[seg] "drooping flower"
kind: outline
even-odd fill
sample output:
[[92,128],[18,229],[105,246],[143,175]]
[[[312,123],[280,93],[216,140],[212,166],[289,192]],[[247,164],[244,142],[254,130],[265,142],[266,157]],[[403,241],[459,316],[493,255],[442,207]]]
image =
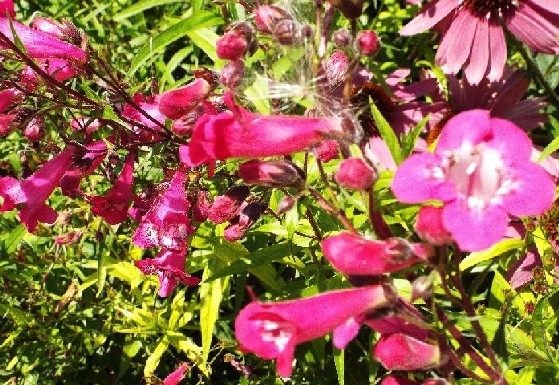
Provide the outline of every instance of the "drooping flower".
[[239,186],[234,186],[227,190],[223,195],[217,196],[207,211],[207,217],[213,222],[217,224],[223,223],[228,221],[237,215],[242,208],[246,198],[249,196],[250,192],[249,188],[243,184]]
[[245,183],[274,187],[300,187],[304,184],[303,173],[296,165],[291,162],[285,160],[281,161],[262,161],[255,159],[244,163],[239,166],[239,174]]
[[[33,29],[13,20],[4,17],[0,17],[0,33],[13,42],[14,38],[12,31],[12,27],[25,48],[28,56],[34,59],[47,59],[52,58],[64,59],[77,64],[85,64],[88,60],[87,54],[83,49],[55,38],[49,34],[38,30]],[[6,44],[0,43],[0,47],[6,47]]]
[[94,172],[97,167],[103,162],[107,154],[107,145],[104,140],[100,140],[91,143],[85,146],[85,153],[79,155],[82,156],[75,158],[73,163],[64,174],[60,182],[60,186],[63,194],[67,196],[73,196],[83,194],[80,189],[80,183],[82,179]]
[[78,151],[78,147],[72,146],[63,151],[46,163],[37,171],[31,176],[21,181],[11,177],[6,177],[0,178],[0,195],[4,199],[0,208],[0,212],[12,210],[21,204],[23,206],[19,212],[19,218],[29,232],[33,232],[39,222],[52,224],[57,218],[57,213],[45,203],[59,183],[64,174],[72,164]]
[[265,359],[276,359],[277,371],[280,376],[287,377],[291,376],[295,345],[321,337],[333,331],[333,342],[336,347],[343,348],[355,337],[365,313],[390,306],[395,298],[392,287],[383,285],[376,285],[351,289],[328,292],[311,297],[275,303],[263,303],[254,301],[241,310],[235,321],[235,335],[244,351],[252,352]]
[[200,117],[194,127],[190,144],[181,146],[179,152],[181,162],[190,167],[198,166],[214,160],[221,160],[232,158],[253,157],[251,158],[283,155],[287,155],[307,148],[318,143],[326,137],[345,137],[341,119],[337,117],[327,117],[311,118],[298,116],[264,115],[253,113],[233,103],[232,95],[228,93],[225,98],[226,103],[230,110],[216,114],[205,114]]
[[187,363],[182,363],[175,371],[171,373],[164,379],[162,384],[160,385],[178,385],[179,382],[183,380],[185,376],[185,372],[189,371],[189,367]]
[[381,363],[387,370],[406,370],[406,371],[430,369],[443,365],[448,361],[448,357],[443,353],[438,343],[420,340],[403,333],[395,333],[388,335],[383,335],[376,344],[373,349],[373,357]]
[[185,184],[187,179],[186,174],[182,171],[178,169],[175,173],[168,187],[160,197],[155,202],[143,218],[132,239],[134,244],[140,247],[145,248],[153,247],[157,246],[178,251],[182,251],[186,250],[188,237],[194,231],[190,223],[188,213],[190,206],[186,196]]
[[230,220],[230,224],[224,231],[224,238],[231,242],[237,241],[245,235],[247,231],[259,218],[264,212],[267,207],[267,205],[260,202],[250,202],[235,217]]
[[495,81],[502,76],[507,54],[507,48],[502,24],[518,38],[536,51],[559,55],[559,0],[505,0],[493,1],[471,0],[460,1],[454,0],[433,0],[423,7],[420,13],[399,32],[406,37],[433,28],[441,30],[442,38],[435,59],[437,64],[441,66],[446,73],[455,74],[464,66],[466,76],[472,84],[477,84],[485,77]]
[[192,111],[204,100],[207,98],[212,90],[212,87],[209,82],[202,78],[197,78],[185,86],[179,88],[167,91],[160,95],[158,101],[158,107],[160,112],[171,119],[178,119]]
[[132,151],[126,157],[121,173],[110,191],[104,196],[93,196],[88,199],[92,205],[91,209],[94,214],[103,217],[107,223],[114,225],[122,222],[126,219],[129,205],[133,196],[133,176],[134,162],[136,158],[136,153]]
[[178,283],[190,286],[198,285],[201,279],[191,276],[185,272],[186,251],[177,251],[166,249],[162,249],[155,259],[145,259],[134,262],[135,266],[147,275],[157,275],[160,285],[158,295],[162,297],[166,297],[170,295]]
[[396,173],[391,187],[396,197],[404,203],[419,203],[433,199],[443,201],[443,224],[463,251],[475,251],[484,249],[499,241],[504,236],[508,222],[508,216],[537,215],[550,208],[555,194],[555,186],[551,178],[542,167],[530,161],[532,144],[528,136],[519,128],[507,120],[491,117],[487,110],[471,110],[454,116],[443,128],[435,153],[414,154],[403,162]]
[[401,238],[390,238],[386,240],[371,240],[346,232],[341,233],[322,240],[321,247],[325,256],[337,270],[348,275],[377,275],[397,271],[424,261],[433,251],[428,245],[411,243]]

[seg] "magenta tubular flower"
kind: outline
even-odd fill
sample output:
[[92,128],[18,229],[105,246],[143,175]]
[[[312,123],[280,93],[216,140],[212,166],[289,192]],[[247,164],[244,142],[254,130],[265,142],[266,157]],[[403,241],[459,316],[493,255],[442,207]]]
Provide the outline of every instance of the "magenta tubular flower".
[[549,209],[554,200],[555,186],[551,178],[542,167],[530,161],[532,144],[528,136],[519,128],[507,120],[491,117],[487,110],[472,110],[456,115],[443,128],[435,153],[414,154],[403,162],[397,171],[391,187],[397,199],[405,203],[418,203],[433,199],[443,201],[443,224],[463,251],[477,251],[490,247],[504,236],[508,222],[508,214],[516,216],[540,214]]
[[425,206],[420,209],[415,226],[415,230],[422,239],[434,245],[443,245],[452,243],[452,236],[448,230],[444,226],[443,213],[443,209],[439,207]]
[[59,183],[64,174],[72,164],[78,148],[76,147],[70,147],[63,151],[46,163],[30,177],[21,181],[11,177],[6,177],[0,178],[0,195],[4,200],[0,208],[0,212],[8,211],[15,208],[19,205],[24,205],[19,212],[19,218],[29,232],[33,232],[39,222],[52,224],[57,218],[57,213],[45,203]]
[[190,144],[181,146],[179,152],[181,162],[190,167],[198,166],[214,160],[249,157],[255,158],[271,156],[286,155],[303,150],[321,141],[326,137],[343,136],[342,122],[340,118],[334,117],[325,117],[313,118],[297,116],[266,115],[256,114],[234,104],[230,93],[225,98],[227,104],[231,111],[224,112],[214,115],[208,113],[201,116],[194,127]]
[[429,343],[415,338],[403,333],[395,333],[381,336],[373,349],[373,357],[383,365],[388,370],[403,370],[408,371],[429,369],[438,367],[445,364],[448,358],[441,350],[438,344],[434,343]]
[[133,177],[134,163],[136,156],[136,152],[130,152],[126,158],[121,172],[112,189],[104,196],[94,196],[89,198],[90,203],[92,204],[91,209],[94,214],[103,217],[107,223],[113,225],[121,223],[126,219],[129,206],[133,196]]
[[172,90],[166,92],[160,95],[158,100],[159,110],[161,113],[171,119],[178,119],[192,111],[201,104],[201,102],[208,97],[212,90],[212,86],[204,78],[197,78],[185,86]]
[[[27,55],[31,58],[38,59],[44,59],[53,58],[64,59],[77,64],[85,64],[88,60],[87,53],[82,49],[68,43],[59,40],[47,33],[33,29],[22,24],[4,17],[0,17],[0,33],[13,42],[14,38],[12,32],[12,25],[17,36],[23,44],[26,50]],[[7,45],[0,43],[0,48]]]
[[186,257],[186,251],[175,251],[167,249],[163,249],[155,259],[147,259],[135,261],[134,265],[146,275],[157,275],[159,280],[160,285],[158,295],[162,297],[166,297],[170,295],[178,283],[190,286],[198,285],[200,279],[189,275],[184,272]]
[[250,192],[249,187],[242,185],[238,186],[234,186],[229,189],[222,195],[218,196],[207,210],[207,218],[213,222],[218,224],[227,222],[238,214],[242,208],[244,203],[246,206],[245,199],[249,196]]
[[[142,113],[132,105],[126,104],[123,109],[122,114],[126,117],[141,124],[141,126],[130,121],[130,126],[137,136],[137,137],[129,138],[134,141],[138,141],[141,143],[160,141],[162,138],[159,132],[162,132],[165,125],[165,116],[160,112],[158,103],[155,97],[146,97],[139,93],[134,95],[133,100],[147,115]],[[146,130],[143,126],[148,127],[150,130]]]
[[300,187],[304,185],[303,172],[291,162],[287,161],[269,161],[251,160],[244,163],[239,166],[239,174],[245,183],[274,187]]
[[333,343],[336,347],[343,348],[354,338],[359,329],[360,323],[365,313],[390,306],[395,298],[392,287],[377,285],[352,289],[333,291],[306,298],[274,303],[263,303],[254,301],[241,310],[235,321],[235,335],[241,346],[242,351],[252,352],[265,359],[276,359],[277,371],[282,378],[291,376],[295,345],[318,338],[334,331]]
[[188,364],[184,363],[180,365],[178,369],[177,369],[166,377],[161,385],[178,385],[180,381],[184,380],[185,375],[185,371],[186,373],[189,369],[189,368]]
[[425,260],[432,252],[431,248],[427,245],[410,243],[403,239],[397,238],[390,238],[386,240],[370,240],[343,231],[342,233],[329,237],[322,241],[321,246],[323,252],[325,256],[335,268],[344,274],[349,275],[377,275],[397,271],[421,262]]
[[167,190],[156,200],[153,206],[146,214],[143,218],[132,239],[134,244],[143,248],[147,248],[156,246],[179,251],[186,250],[188,237],[194,231],[190,223],[188,216],[190,205],[186,197],[185,182],[186,184],[186,174],[182,171],[177,171],[174,175]]
[[235,31],[228,31],[216,41],[216,50],[217,56],[221,59],[231,60],[233,61],[241,59],[247,51],[249,42],[247,41],[247,37],[242,33]]
[[60,182],[60,186],[63,194],[69,196],[81,195],[80,184],[81,180],[95,171],[96,168],[102,163],[106,156],[107,152],[107,146],[104,140],[99,140],[85,146],[86,150],[85,154],[78,158],[75,158],[73,163],[65,173]]
[[404,333],[407,335],[423,341],[429,338],[429,330],[420,326],[423,319],[422,315],[412,304],[401,297],[399,297],[395,303],[390,314],[380,317],[376,317],[373,313],[373,317],[366,317],[363,323],[382,335],[389,335],[397,333]]
[[8,15],[13,18],[15,17],[15,8],[13,0],[2,0],[4,1],[0,1],[0,17],[5,17]]
[[495,80],[502,76],[507,54],[506,42],[501,22],[517,37],[536,51],[559,55],[559,0],[511,0],[491,1],[469,0],[460,1],[454,0],[433,0],[422,9],[418,16],[405,26],[400,32],[404,36],[411,35],[433,28],[443,29],[442,40],[436,55],[436,63],[441,66],[445,72],[455,74],[464,66],[466,76],[471,83],[477,84],[485,77]]

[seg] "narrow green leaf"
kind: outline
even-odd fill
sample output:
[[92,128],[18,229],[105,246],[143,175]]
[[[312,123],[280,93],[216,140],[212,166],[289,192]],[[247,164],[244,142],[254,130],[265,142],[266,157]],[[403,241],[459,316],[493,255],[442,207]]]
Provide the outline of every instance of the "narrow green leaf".
[[497,355],[502,358],[505,363],[508,363],[509,355],[507,347],[506,338],[506,331],[508,315],[510,308],[510,302],[506,308],[500,319],[498,327],[491,342],[491,346]]
[[524,246],[524,241],[517,239],[506,239],[494,245],[488,249],[478,252],[474,252],[469,255],[463,259],[459,266],[461,271],[463,271],[482,262],[492,259],[508,251],[522,249]]
[[216,17],[213,12],[206,11],[204,12],[200,12],[195,15],[180,21],[159,34],[150,40],[150,44],[139,51],[131,62],[128,74],[130,76],[136,72],[141,66],[144,66],[146,61],[153,55],[161,51],[168,45],[177,40],[186,36],[190,32],[194,30],[217,25],[223,23],[223,19]]
[[421,133],[429,120],[430,116],[426,115],[407,135],[402,137],[402,159],[404,159],[411,155],[413,151],[418,138]]
[[557,289],[542,298],[536,305],[532,317],[532,329],[534,341],[537,347],[545,352],[551,361],[556,361],[556,349],[553,348],[550,343],[552,336],[548,337],[548,329],[555,334],[557,333],[556,327],[557,319],[557,315],[554,314],[550,314],[550,307],[557,310],[557,306],[552,306],[552,304],[556,305],[559,300],[559,289]]
[[[218,316],[220,303],[221,303],[223,290],[226,285],[226,278],[222,279],[217,279],[210,282],[204,281],[200,288],[200,323],[202,343],[202,359],[203,363],[206,363],[208,358],[213,336],[213,333]],[[213,263],[209,263],[203,274],[203,280],[212,274]]]
[[178,2],[182,2],[182,0],[143,0],[138,2],[116,14],[113,18],[114,21],[121,21],[129,17],[144,11],[153,7],[173,3]]
[[144,378],[151,378],[160,362],[162,355],[168,350],[169,342],[164,337],[158,344],[146,361],[144,369]]
[[386,143],[394,159],[396,164],[400,164],[403,159],[402,154],[402,150],[399,143],[394,131],[375,105],[373,99],[369,98],[370,107],[373,118],[376,124],[380,134],[382,138]]
[[8,254],[12,254],[17,248],[24,236],[25,236],[26,232],[25,226],[20,224],[8,234],[4,242],[5,249]]
[[345,385],[345,350],[340,350],[336,348],[333,348],[334,357],[334,361],[336,369],[338,380],[339,385]]
[[[548,156],[559,149],[559,136],[558,136],[549,143],[542,151],[540,155],[537,160],[537,162],[540,162]],[[549,121],[556,131],[559,131],[559,122],[551,115],[549,115]]]
[[192,43],[203,51],[214,63],[218,64],[217,67],[223,67],[226,61],[218,58],[216,51],[216,43],[220,36],[212,30],[208,28],[198,28],[200,29],[195,29],[186,33],[188,37],[192,40]]

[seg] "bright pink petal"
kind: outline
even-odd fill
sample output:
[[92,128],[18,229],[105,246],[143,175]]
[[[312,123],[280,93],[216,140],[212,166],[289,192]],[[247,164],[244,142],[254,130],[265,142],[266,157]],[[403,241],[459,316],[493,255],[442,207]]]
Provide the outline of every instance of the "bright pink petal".
[[542,266],[542,264],[537,248],[533,247],[527,251],[526,255],[516,262],[507,272],[506,276],[508,281],[515,290],[523,286],[529,282],[533,279],[533,274],[535,269]]
[[413,155],[404,161],[400,166],[395,175],[391,185],[392,190],[397,199],[404,203],[418,203],[432,199],[437,199],[445,201],[449,201],[455,198],[456,194],[455,188],[453,183],[445,179],[440,168],[440,159],[437,155],[429,153],[424,153]]
[[449,29],[445,34],[443,39],[436,54],[435,62],[442,67],[445,73],[457,73],[464,64],[470,55],[477,25],[479,20],[466,10],[461,10],[456,12],[456,17],[453,21]]
[[446,123],[439,138],[435,153],[442,154],[448,150],[455,150],[462,147],[465,142],[471,145],[476,145],[491,138],[491,131],[489,111],[483,110],[471,110],[459,114],[455,116]]
[[442,0],[438,1],[433,1],[424,6],[421,11],[416,17],[400,30],[400,34],[403,36],[410,36],[427,30],[433,27],[446,16],[451,12],[458,7],[459,4],[454,0]]
[[177,119],[185,115],[196,108],[210,93],[212,88],[208,82],[200,77],[185,86],[172,90],[166,92],[160,95],[159,102],[159,110],[166,116],[172,119]]
[[532,152],[532,142],[526,133],[517,126],[508,120],[497,118],[490,118],[490,125],[492,133],[491,139],[487,141],[487,145],[499,152],[501,158],[508,162],[525,162],[529,160]]
[[334,329],[333,334],[333,343],[336,348],[340,349],[344,349],[350,341],[354,339],[358,333],[360,328],[360,324],[354,317],[350,317],[346,322],[339,326]]
[[2,177],[0,180],[0,195],[3,199],[3,203],[0,207],[0,212],[9,211],[13,210],[17,205],[25,202],[26,198],[25,194],[21,188],[20,181],[12,177]]
[[559,15],[559,0],[529,0],[526,2],[528,2],[535,5],[543,10],[545,10],[550,13],[554,14]]
[[495,205],[488,205],[482,209],[470,209],[466,206],[466,202],[460,199],[444,206],[443,218],[445,226],[450,232],[461,250],[466,251],[479,251],[488,248],[502,239],[507,229],[508,219],[506,212],[500,207]]

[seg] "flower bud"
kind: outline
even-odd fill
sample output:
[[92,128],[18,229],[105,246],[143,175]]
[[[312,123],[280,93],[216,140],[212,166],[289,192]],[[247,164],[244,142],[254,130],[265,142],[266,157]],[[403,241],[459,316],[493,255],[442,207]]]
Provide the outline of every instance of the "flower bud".
[[324,67],[326,78],[330,87],[334,88],[343,85],[345,78],[347,69],[349,64],[349,60],[343,52],[339,51],[334,51],[328,58]]
[[230,242],[234,242],[242,238],[250,227],[255,223],[266,209],[266,205],[258,202],[252,202],[245,206],[237,216],[231,220],[231,224],[224,230],[224,238]]
[[226,222],[233,218],[238,213],[241,206],[250,193],[249,187],[242,185],[240,186],[235,186],[231,188],[223,195],[216,197],[208,212],[208,218],[213,222],[217,224]]
[[234,61],[240,59],[245,55],[248,50],[249,44],[252,39],[248,37],[243,31],[232,30],[227,32],[221,37],[216,41],[217,56],[222,59],[230,60]]
[[262,185],[272,187],[301,187],[304,183],[304,173],[299,168],[289,161],[268,161],[252,160],[239,165],[239,174],[245,183],[250,184]]
[[38,115],[32,118],[25,127],[23,131],[25,136],[28,140],[32,142],[36,142],[40,140],[44,134],[44,116]]
[[373,349],[373,356],[378,361],[388,370],[402,370],[406,371],[432,369],[445,364],[449,358],[442,354],[439,344],[433,343],[429,343],[415,338],[403,333],[395,333],[388,335],[383,335],[379,340]]
[[433,292],[433,279],[428,276],[421,276],[417,278],[412,282],[412,300],[419,299],[426,299],[430,298]]
[[364,0],[328,0],[329,3],[340,11],[345,17],[349,19],[353,19],[357,18],[361,15],[364,2]]
[[202,190],[198,192],[196,202],[193,207],[192,212],[192,218],[196,221],[200,222],[204,222],[208,217],[208,212],[211,206],[210,197],[210,193],[206,190]]
[[277,210],[277,214],[281,215],[282,214],[292,209],[297,201],[297,198],[293,196],[286,196],[280,200]]
[[380,48],[380,40],[375,32],[371,30],[361,31],[357,34],[356,40],[357,50],[363,55],[368,56],[372,56],[376,54]]
[[351,41],[351,36],[350,32],[346,29],[339,29],[335,31],[334,31],[332,35],[332,41],[335,47],[340,48],[345,47],[349,45]]
[[289,19],[285,19],[277,23],[277,24],[273,31],[274,36],[279,44],[288,46],[292,45],[297,42],[299,32],[297,23],[293,20]]
[[376,172],[360,158],[355,157],[343,160],[340,164],[334,178],[337,183],[346,188],[357,190],[370,190],[376,179]]
[[326,140],[321,142],[319,146],[314,148],[313,151],[314,154],[321,162],[326,163],[334,159],[338,158],[339,154],[339,143],[335,140]]
[[255,8],[254,13],[255,18],[254,19],[256,28],[259,32],[271,34],[274,30],[278,22],[285,19],[291,19],[291,16],[284,10],[276,6],[270,5],[263,5]]
[[415,225],[415,229],[421,238],[435,245],[443,245],[452,243],[452,236],[449,231],[445,227],[443,221],[443,211],[442,207],[426,206],[420,209],[418,215],[417,220]]
[[420,384],[416,382],[409,379],[405,376],[400,374],[390,374],[392,375],[385,376],[380,384],[381,385],[418,385]]
[[232,89],[238,87],[241,83],[244,77],[245,73],[245,66],[243,60],[234,60],[236,61],[231,61],[225,65],[221,73],[220,78],[220,82],[224,85]]

